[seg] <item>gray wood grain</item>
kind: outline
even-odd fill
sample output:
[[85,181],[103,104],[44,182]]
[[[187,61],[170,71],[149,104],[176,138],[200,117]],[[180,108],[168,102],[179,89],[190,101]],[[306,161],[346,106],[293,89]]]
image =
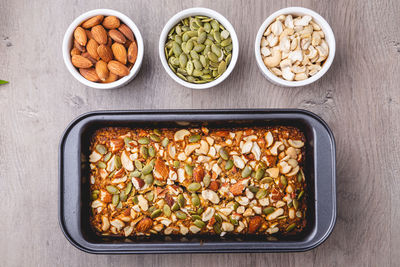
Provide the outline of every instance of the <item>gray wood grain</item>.
[[[273,1],[269,0],[239,1],[186,0],[148,1],[144,0],[128,1],[31,1],[0,1],[0,78],[10,80],[10,85],[0,86],[0,242],[1,266],[98,266],[102,265],[133,266],[381,266],[395,266],[400,253],[400,208],[400,157],[399,132],[400,94],[398,86],[400,82],[400,33],[398,13],[400,2],[395,0],[313,1]],[[80,113],[100,109],[227,108],[252,108],[303,108],[319,114],[332,127],[337,143],[337,169],[338,217],[335,229],[327,241],[314,250],[303,253],[263,254],[174,255],[102,256],[86,254],[74,248],[64,237],[60,230],[57,217],[58,177],[58,145],[61,134],[68,123]],[[103,91],[83,87],[67,71],[62,60],[61,45],[64,32],[75,17],[88,10],[102,7],[120,10],[134,20],[144,36],[146,52],[141,72],[133,82],[119,90]],[[213,90],[195,91],[181,87],[168,77],[160,64],[157,47],[159,34],[166,21],[178,11],[194,6],[210,7],[224,14],[236,28],[241,48],[238,63],[230,78]],[[253,53],[253,43],[258,28],[267,16],[278,9],[292,5],[308,7],[320,13],[331,25],[336,35],[337,51],[335,60],[329,72],[315,84],[302,88],[288,89],[275,86],[266,81],[257,68]]]

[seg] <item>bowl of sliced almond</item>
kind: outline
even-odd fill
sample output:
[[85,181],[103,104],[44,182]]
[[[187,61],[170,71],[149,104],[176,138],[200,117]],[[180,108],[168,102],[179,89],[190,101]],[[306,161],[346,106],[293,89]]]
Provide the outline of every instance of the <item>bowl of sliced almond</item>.
[[96,9],[85,13],[75,19],[68,28],[64,36],[62,48],[64,61],[71,74],[79,81],[87,86],[98,89],[112,89],[120,87],[130,82],[136,76],[140,69],[142,63],[144,52],[143,40],[140,31],[134,22],[125,15],[117,11],[108,9]]

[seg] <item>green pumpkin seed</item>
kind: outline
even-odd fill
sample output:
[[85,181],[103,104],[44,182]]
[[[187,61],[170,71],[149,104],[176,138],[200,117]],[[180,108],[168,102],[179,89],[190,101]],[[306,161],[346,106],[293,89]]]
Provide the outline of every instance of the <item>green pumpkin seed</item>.
[[252,193],[256,193],[261,189],[259,187],[253,186],[249,186],[247,187]]
[[153,184],[154,179],[152,174],[150,173],[146,175],[144,175],[143,179],[145,183],[145,184],[149,185]]
[[117,194],[116,194],[112,196],[112,203],[115,207],[116,206],[118,205],[120,200],[120,196]]
[[136,170],[130,173],[130,175],[134,177],[140,177],[141,176],[141,172],[138,170]]
[[275,211],[275,208],[273,207],[267,207],[263,209],[263,213],[266,215],[270,214]]
[[283,185],[286,187],[287,185],[287,181],[286,177],[282,175],[280,178],[280,181],[282,184]]
[[219,64],[218,69],[218,74],[220,75],[226,71],[227,65],[225,61],[221,61]]
[[198,142],[201,138],[201,136],[199,135],[191,135],[189,138],[189,142],[194,143],[194,142]]
[[163,147],[167,147],[168,143],[169,143],[169,139],[166,137],[162,140],[161,144]]
[[153,202],[154,197],[154,193],[152,191],[148,191],[150,192],[146,193],[146,199],[151,202],[152,200]]
[[138,139],[138,143],[144,145],[151,143],[150,142],[149,138],[145,137],[142,137]]
[[214,40],[218,43],[221,43],[222,39],[221,41],[221,36],[219,31],[215,31],[213,35]]
[[194,215],[191,215],[191,217],[193,221],[200,220],[202,219],[202,217],[196,214],[192,214]]
[[199,77],[203,75],[203,72],[196,69],[194,69],[192,75],[196,77]]
[[228,160],[229,156],[227,150],[226,152],[225,148],[221,147],[219,151],[219,153],[222,159],[227,160]]
[[186,70],[188,75],[192,75],[194,68],[194,66],[192,61],[188,61],[186,66]]
[[125,190],[123,190],[122,192],[121,190],[119,197],[120,197],[120,201],[126,201],[128,196],[129,195],[127,195]]
[[204,209],[201,207],[199,207],[197,211],[197,214],[200,215],[203,213]]
[[133,203],[137,205],[139,203],[138,198],[137,196],[133,196],[132,199]]
[[176,58],[177,57],[182,53],[182,50],[180,46],[177,42],[173,42],[172,46],[172,50]]
[[297,180],[300,184],[302,182],[303,178],[303,174],[302,169],[299,173],[298,171],[297,178]]
[[298,196],[297,199],[299,200],[303,197],[304,193],[304,191],[301,191]]
[[103,162],[99,161],[97,164],[98,167],[102,169],[104,169],[108,166]]
[[215,234],[220,235],[222,232],[221,228],[221,224],[219,223],[217,223],[213,225],[213,229],[215,233]]
[[171,216],[171,211],[170,207],[166,204],[164,204],[163,209],[164,216],[169,217]]
[[200,61],[196,59],[194,59],[193,62],[194,66],[196,70],[202,70],[203,68],[203,67]]
[[231,59],[231,54],[228,54],[226,58],[226,61],[227,65],[230,63]]
[[221,216],[220,215],[216,213],[215,215],[214,213],[214,217],[215,219],[218,223],[222,223],[222,221],[223,221]]
[[225,47],[231,44],[232,42],[231,38],[227,38],[229,39],[226,39],[221,42],[221,46],[224,47]]
[[112,185],[108,185],[107,187],[106,185],[106,190],[111,194],[119,194],[119,190],[114,186]]
[[162,181],[158,180],[154,180],[154,184],[158,186],[165,186],[166,183]]
[[180,166],[180,162],[175,160],[174,163],[174,168],[179,168]]
[[206,24],[205,22],[203,26],[205,31],[205,32],[210,33],[211,29],[211,27],[210,23],[206,22]]
[[96,149],[99,153],[103,155],[107,153],[107,149],[104,145],[98,144],[97,146],[96,144]]
[[112,155],[111,151],[110,153],[109,151],[104,158],[104,162],[108,162]]
[[157,207],[155,206],[151,206],[148,210],[148,211],[150,214],[155,210],[156,210]]
[[209,60],[213,62],[218,62],[218,57],[212,52],[208,52],[207,55]]
[[245,178],[249,177],[252,171],[251,167],[247,165],[242,171],[241,176],[242,174],[242,178]]
[[96,200],[98,198],[98,194],[97,194],[93,192],[92,192],[91,196],[91,200]]
[[198,53],[202,52],[205,48],[206,46],[202,44],[197,44],[199,45],[195,45],[193,49],[194,51]]
[[182,43],[182,39],[180,35],[179,37],[178,33],[176,36],[175,34],[175,41],[176,43],[181,44]]
[[294,208],[297,210],[298,209],[299,203],[297,199],[293,199],[292,203]]
[[150,134],[149,136],[152,141],[156,142],[160,142],[161,141],[159,136],[156,134]]
[[238,220],[234,219],[231,217],[229,217],[231,223],[235,226],[237,226],[239,224]]
[[296,223],[294,223],[290,224],[286,229],[286,232],[289,232],[295,229],[296,225]]
[[157,209],[153,211],[150,216],[152,219],[159,217],[162,213],[161,209]]
[[264,168],[261,168],[257,169],[257,170],[254,177],[255,180],[258,181],[263,177],[265,173],[265,169]]
[[277,219],[279,220],[287,218],[287,216],[285,215],[281,216],[280,215]]
[[141,162],[142,161],[136,160],[134,162],[135,167],[139,170],[141,171],[143,168],[143,166]]
[[258,199],[262,199],[262,198],[266,197],[267,193],[267,190],[265,189],[260,189],[256,194],[256,198]]
[[132,189],[132,184],[130,181],[127,185],[126,189],[125,190],[126,195],[129,195]]
[[267,183],[271,183],[273,180],[273,178],[269,177],[265,177],[259,182],[263,184]]
[[183,208],[185,206],[186,202],[186,201],[183,195],[181,193],[179,196],[178,194],[177,201],[178,203],[181,208]]
[[201,190],[201,184],[199,183],[193,182],[195,183],[192,183],[187,187],[188,191],[193,192],[195,192],[199,190],[200,188]]
[[115,159],[115,165],[116,169],[120,169],[122,166],[122,164],[120,156],[117,156],[116,154]]
[[230,159],[226,162],[225,166],[225,170],[229,170],[232,169],[232,168],[234,164],[232,160]]
[[178,211],[180,208],[179,204],[176,202],[172,205],[171,210],[174,211]]
[[214,31],[218,31],[219,29],[219,24],[216,20],[212,20],[211,23],[211,25]]
[[205,56],[204,55],[200,55],[200,59],[199,59],[204,69],[205,68],[207,67],[207,61]]
[[191,201],[193,206],[199,206],[200,204],[200,199],[197,194],[193,193],[195,194],[192,194],[192,196]]
[[150,157],[155,157],[155,150],[153,146],[150,146],[148,149],[148,153]]
[[147,159],[149,154],[148,155],[148,151],[147,147],[143,146],[141,146],[140,150],[140,154],[142,155],[144,159]]
[[239,203],[235,202],[234,201],[233,207],[235,211],[236,211],[239,206],[240,206]]
[[195,222],[194,220],[194,225],[195,225],[201,229],[204,227],[205,227],[206,224],[202,221],[200,220],[196,220]]
[[147,164],[144,168],[143,166],[142,172],[145,176],[146,175],[152,172],[153,168],[154,167],[150,164]]
[[199,44],[203,44],[205,41],[207,37],[207,33],[206,32],[202,32],[198,37],[197,42]]
[[185,220],[187,217],[187,216],[184,212],[180,211],[176,211],[175,215],[176,215],[177,218],[181,220]]
[[210,184],[211,182],[211,176],[208,174],[206,174],[203,179],[203,182],[206,189]]
[[184,168],[185,168],[185,172],[186,172],[188,176],[193,176],[193,166],[186,164]]

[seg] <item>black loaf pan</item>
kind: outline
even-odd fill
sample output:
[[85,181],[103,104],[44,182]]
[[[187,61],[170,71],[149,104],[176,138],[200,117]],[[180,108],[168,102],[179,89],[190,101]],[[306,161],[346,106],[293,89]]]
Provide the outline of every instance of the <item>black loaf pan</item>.
[[[172,253],[247,252],[267,252],[304,251],[314,248],[322,243],[332,231],[336,220],[336,177],[335,144],[333,135],[324,121],[311,112],[293,109],[289,110],[285,109],[275,110],[257,109],[253,110],[172,110],[146,111],[100,111],[84,114],[73,121],[66,129],[61,139],[59,151],[59,220],[62,231],[68,240],[75,246],[85,252],[103,254]],[[92,229],[89,223],[90,212],[89,173],[88,167],[85,161],[88,157],[89,153],[90,138],[97,129],[110,126],[127,127],[196,127],[202,124],[206,124],[210,127],[228,127],[278,125],[294,126],[303,131],[306,137],[306,159],[304,169],[307,182],[307,226],[303,232],[294,236],[279,236],[275,237],[257,236],[227,236],[223,237],[215,236],[193,237],[162,237],[138,239],[102,237],[97,235]]]

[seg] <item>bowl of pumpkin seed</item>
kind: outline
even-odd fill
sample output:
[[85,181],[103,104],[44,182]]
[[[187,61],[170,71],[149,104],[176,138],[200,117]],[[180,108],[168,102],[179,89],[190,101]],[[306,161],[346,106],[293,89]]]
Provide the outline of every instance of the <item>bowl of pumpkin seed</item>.
[[169,76],[178,83],[186,87],[194,89],[204,89],[213,87],[219,84],[227,78],[233,70],[237,62],[239,51],[239,45],[237,36],[232,25],[226,18],[216,11],[206,8],[190,8],[182,11],[173,16],[166,24],[161,33],[159,43],[159,53],[162,64]]

